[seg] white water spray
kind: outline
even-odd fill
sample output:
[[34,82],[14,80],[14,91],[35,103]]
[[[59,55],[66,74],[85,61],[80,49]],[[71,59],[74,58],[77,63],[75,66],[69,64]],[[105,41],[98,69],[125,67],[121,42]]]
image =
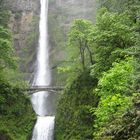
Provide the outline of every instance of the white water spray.
[[[34,129],[34,136],[33,134],[32,140],[52,140],[53,136],[54,122],[54,117],[53,117],[47,116],[49,117],[38,117],[38,119]],[[50,125],[44,125],[46,124],[52,124]]]
[[[39,30],[40,32],[39,45],[37,57],[37,69],[36,76],[34,81],[34,85],[39,86],[46,86],[50,85],[51,81],[51,74],[49,64],[49,54],[48,35],[48,25],[47,27],[48,19],[48,0],[40,0],[41,6],[40,17]],[[44,91],[40,92],[38,92],[33,94],[31,98],[31,99],[35,112],[39,115],[33,132],[32,140],[53,140],[54,121],[54,116],[49,116],[52,112],[50,95],[48,92]]]

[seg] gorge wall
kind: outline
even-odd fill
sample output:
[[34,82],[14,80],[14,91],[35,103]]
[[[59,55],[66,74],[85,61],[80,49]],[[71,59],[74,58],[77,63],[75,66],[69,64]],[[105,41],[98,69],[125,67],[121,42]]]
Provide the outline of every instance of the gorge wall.
[[[38,44],[39,26],[39,18],[40,0],[2,0],[1,4],[6,9],[10,11],[11,15],[9,26],[13,32],[14,46],[16,50],[16,52],[20,59],[20,64],[22,72],[25,74],[25,79],[32,79],[35,65],[36,53],[36,48]],[[68,29],[69,31],[70,24],[74,19],[79,18],[83,18],[91,20],[95,23],[96,6],[97,8],[96,0],[83,0],[50,0],[49,3],[49,16],[48,14],[49,21],[48,25],[49,29],[49,39],[51,47],[51,54],[50,52],[51,59],[51,63],[52,71],[56,78],[55,78],[54,82],[57,83],[65,77],[62,76],[57,76],[56,68],[65,60],[66,54],[65,52],[67,36]]]
[[22,72],[25,74],[25,78],[29,76],[33,71],[34,62],[36,50],[36,47],[38,43],[38,29],[39,15],[40,1],[38,0],[3,0],[1,3],[5,10],[11,11],[10,12],[10,17],[9,26],[11,29],[13,34],[14,46],[16,50],[16,53],[20,60],[19,61],[21,68]]

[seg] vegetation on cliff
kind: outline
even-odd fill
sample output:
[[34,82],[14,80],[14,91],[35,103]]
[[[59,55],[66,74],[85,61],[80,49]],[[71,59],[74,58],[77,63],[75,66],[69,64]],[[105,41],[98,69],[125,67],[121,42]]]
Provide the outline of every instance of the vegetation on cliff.
[[18,59],[15,54],[15,52],[13,46],[13,42],[12,33],[8,27],[8,23],[10,16],[10,12],[6,10],[0,9],[0,61],[0,139],[3,140],[26,140],[29,135],[33,126],[34,120],[34,114],[31,107],[29,99],[25,94],[23,90],[27,85],[28,84],[21,80],[22,78],[23,80],[22,75],[19,71],[18,66]]
[[97,80],[91,77],[88,69],[83,72],[79,73],[75,79],[75,80],[71,82],[71,83],[64,92],[61,98],[60,99],[57,112],[56,119],[55,139],[57,140],[61,140],[65,139],[66,140],[72,140],[74,139],[79,140],[92,139],[93,137],[92,132],[93,134],[93,128],[94,118],[95,118],[90,111],[91,107],[96,107],[97,105],[98,100],[98,96],[92,93],[93,87],[97,84]]
[[66,72],[69,76],[67,80],[67,85],[65,90],[62,94],[58,103],[58,107],[56,117],[56,125],[55,136],[56,140],[92,140],[90,139],[99,140],[106,139],[110,140],[139,139],[140,135],[138,131],[140,126],[139,119],[139,90],[140,75],[139,71],[140,65],[140,51],[139,53],[140,44],[139,40],[140,36],[140,21],[139,17],[140,3],[138,0],[119,1],[120,0],[100,0],[100,9],[97,15],[96,24],[93,24],[89,21],[82,19],[78,19],[74,21],[70,29],[67,46],[68,54],[68,63],[58,69],[61,72]]
[[[126,140],[136,140],[140,139],[140,88],[140,8],[140,4],[139,0],[99,0],[100,5],[95,24],[90,21],[83,19],[77,19],[73,22],[69,31],[66,49],[67,51],[67,58],[65,62],[58,70],[61,74],[63,73],[68,75],[66,82],[66,87],[64,91],[61,95],[58,104],[56,116],[55,135],[55,140]],[[27,85],[21,80],[22,75],[18,69],[18,59],[15,55],[13,44],[13,36],[8,26],[10,14],[9,10],[3,10],[3,6],[0,6],[0,84],[0,139],[13,140],[26,140],[32,128],[34,120],[34,115],[28,98],[24,92],[22,92]],[[57,36],[56,40],[51,39],[51,44],[66,47],[61,38],[67,39],[63,33],[61,28],[57,30],[52,28],[52,36]],[[26,45],[31,49],[23,50],[26,52],[30,50],[27,55],[28,56],[35,44],[34,43],[39,34],[30,32],[26,40]],[[25,58],[23,61],[28,63],[32,61],[34,54],[32,54],[30,60]],[[33,31],[35,26],[36,27],[38,19],[35,18],[33,24]],[[15,17],[18,19],[22,16],[17,13]],[[55,21],[56,15],[53,15],[51,21]],[[53,22],[52,27],[59,25]],[[4,0],[0,0],[0,4]]]

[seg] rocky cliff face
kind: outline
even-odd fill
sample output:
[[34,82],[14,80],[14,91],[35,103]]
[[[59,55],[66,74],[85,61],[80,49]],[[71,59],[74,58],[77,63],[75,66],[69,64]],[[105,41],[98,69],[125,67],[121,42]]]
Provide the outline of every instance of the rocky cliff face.
[[24,73],[29,73],[33,71],[33,64],[35,56],[36,51],[36,46],[38,42],[38,29],[39,17],[40,1],[38,0],[4,0],[2,3],[4,8],[11,11],[11,17],[9,22],[9,26],[13,32],[14,46],[16,50],[16,52],[20,59],[20,63],[21,69]]
[[[11,16],[9,24],[9,27],[13,30],[14,45],[16,49],[17,55],[19,56],[20,60],[21,70],[25,73],[27,73],[27,78],[31,77],[31,75],[34,69],[35,60],[36,52],[36,47],[38,43],[38,37],[39,31],[38,27],[39,22],[40,2],[40,0],[2,0],[3,7],[11,11]],[[68,29],[69,31],[70,24],[73,20],[77,18],[81,18],[88,19],[94,22],[95,22],[96,9],[97,5],[96,4],[96,0],[49,0],[49,24],[48,22],[49,30],[49,37],[51,48],[52,48],[51,53],[51,64],[53,72],[58,80],[59,82],[62,78],[57,77],[56,70],[55,68],[64,60],[66,56],[65,52],[67,36]]]
[[23,12],[32,11],[36,13],[40,12],[38,11],[39,9],[40,3],[39,5],[39,0],[3,0],[3,6],[8,9],[12,11],[14,13],[19,12]]

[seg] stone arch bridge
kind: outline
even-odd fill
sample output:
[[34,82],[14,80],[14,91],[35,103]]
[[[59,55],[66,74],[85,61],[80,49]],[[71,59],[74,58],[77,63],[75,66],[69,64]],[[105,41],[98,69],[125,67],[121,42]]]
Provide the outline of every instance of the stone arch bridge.
[[61,91],[65,88],[61,86],[32,86],[26,89],[25,90],[30,94],[31,94],[42,91],[55,92],[53,93],[60,91]]

